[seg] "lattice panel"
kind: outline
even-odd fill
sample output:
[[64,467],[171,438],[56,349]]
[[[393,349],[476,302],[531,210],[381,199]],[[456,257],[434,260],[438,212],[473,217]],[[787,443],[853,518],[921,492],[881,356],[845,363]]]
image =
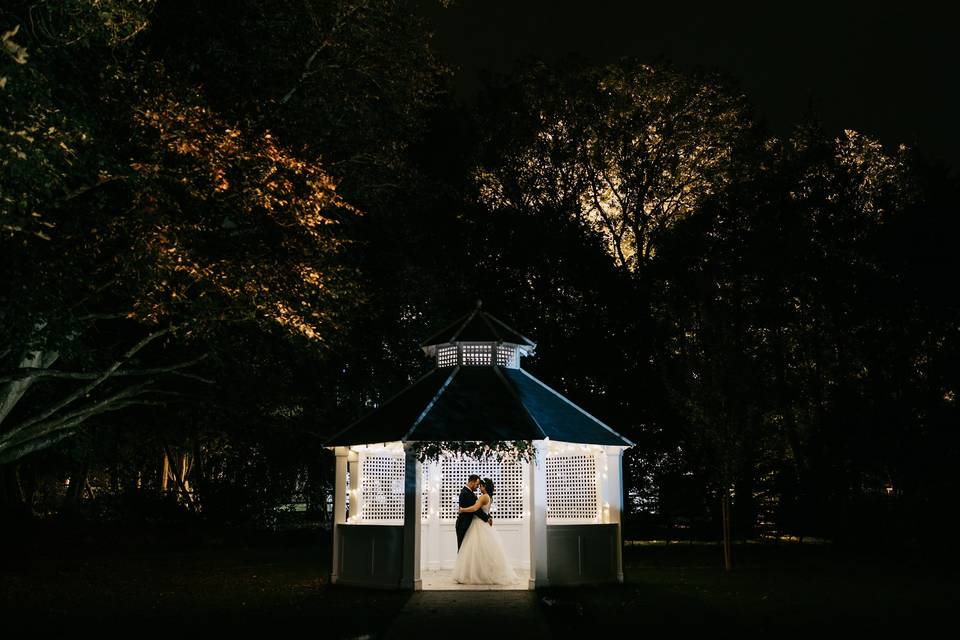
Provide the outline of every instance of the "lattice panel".
[[404,517],[404,475],[405,463],[403,457],[388,455],[362,455],[360,476],[361,510],[360,521],[402,521]]
[[457,346],[442,346],[437,349],[437,367],[451,367],[457,364]]
[[421,481],[421,519],[424,520],[428,519],[429,515],[429,500],[430,480],[429,473],[430,463],[423,463],[421,466],[422,470]]
[[547,517],[551,519],[596,519],[599,514],[599,500],[596,456],[588,455],[552,455],[547,457],[545,470],[546,478]]
[[517,350],[515,347],[499,346],[496,348],[497,360],[497,364],[500,366],[510,368],[518,368],[517,357]]
[[462,350],[463,364],[467,366],[479,366],[492,364],[492,345],[462,345]]
[[493,481],[495,489],[491,510],[491,515],[498,520],[518,520],[523,518],[525,514],[524,482],[523,463],[518,461],[480,461],[464,457],[458,458],[443,458],[440,462],[441,479],[440,488],[440,517],[444,520],[455,520],[458,514],[460,491],[465,485],[470,474],[475,474]]

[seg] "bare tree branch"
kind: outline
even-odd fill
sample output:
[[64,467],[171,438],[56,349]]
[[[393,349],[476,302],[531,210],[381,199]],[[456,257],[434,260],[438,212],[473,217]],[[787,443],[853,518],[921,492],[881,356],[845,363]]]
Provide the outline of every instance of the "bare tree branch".
[[10,447],[15,446],[25,441],[45,436],[51,433],[75,427],[91,417],[103,412],[117,410],[133,404],[141,404],[149,402],[142,400],[126,402],[121,402],[142,393],[156,379],[150,379],[124,389],[112,395],[74,411],[43,422],[29,421],[15,427],[0,437],[0,452]]
[[0,464],[12,462],[34,451],[43,449],[74,435],[76,428],[88,419],[100,414],[135,406],[153,405],[162,407],[163,403],[146,400],[133,400],[119,402],[94,413],[78,417],[68,423],[61,424],[55,428],[45,429],[43,433],[37,434],[31,434],[15,442],[7,443],[0,443]]
[[103,372],[70,372],[28,367],[18,369],[13,373],[0,377],[0,383],[29,379],[49,378],[83,380],[95,380],[105,375],[112,377],[152,375],[163,373],[175,372],[186,377],[191,377],[207,383],[213,382],[199,376],[178,372],[178,370],[192,366],[208,358],[208,353],[192,360],[160,367],[145,369],[119,369],[111,373]]
[[114,374],[124,362],[128,360],[149,344],[158,338],[170,332],[172,328],[168,327],[149,334],[132,347],[109,368],[89,384],[81,387],[44,411],[29,419],[16,428],[22,429],[40,423],[80,398],[84,397]]
[[21,425],[4,434],[0,439],[0,461],[9,461],[26,454],[21,451],[24,445],[32,441],[46,441],[57,434],[70,431],[92,417],[108,411],[115,411],[137,405],[152,405],[163,406],[162,402],[133,398],[144,391],[148,385],[152,384],[154,380],[148,380],[140,384],[134,385],[99,401],[70,413],[45,422],[32,425]]
[[113,313],[99,313],[89,314],[79,317],[78,320],[85,322],[90,322],[100,320],[108,320],[121,319],[129,317],[129,312],[117,312]]
[[[27,379],[21,381],[9,382],[0,386],[0,426],[19,401],[32,385],[34,380]],[[28,365],[38,368],[46,368],[52,365],[59,357],[59,353],[55,351],[28,351],[21,356],[20,361],[21,366]]]
[[298,89],[302,86],[303,82],[310,76],[310,69],[315,59],[323,48],[322,46],[316,49],[309,57],[305,63],[303,72],[297,82],[278,102],[281,106],[287,103]]

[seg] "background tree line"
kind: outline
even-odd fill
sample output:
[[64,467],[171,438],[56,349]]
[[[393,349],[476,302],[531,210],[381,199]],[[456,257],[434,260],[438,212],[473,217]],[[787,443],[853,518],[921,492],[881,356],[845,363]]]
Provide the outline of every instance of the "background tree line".
[[415,344],[477,299],[542,345],[526,367],[638,443],[627,456],[628,536],[717,538],[725,511],[734,536],[813,536],[864,543],[937,540],[956,487],[960,310],[953,293],[958,186],[945,167],[913,148],[887,149],[860,132],[824,132],[813,116],[780,139],[765,131],[730,78],[630,60],[607,64],[523,62],[467,105],[447,91],[450,72],[432,50],[428,31],[412,4],[398,0],[308,0],[278,5],[250,0],[183,5],[166,0],[8,2],[0,13],[0,275],[0,497],[7,514],[268,522],[281,504],[303,501],[317,520],[325,517],[332,467],[323,440],[429,367]]

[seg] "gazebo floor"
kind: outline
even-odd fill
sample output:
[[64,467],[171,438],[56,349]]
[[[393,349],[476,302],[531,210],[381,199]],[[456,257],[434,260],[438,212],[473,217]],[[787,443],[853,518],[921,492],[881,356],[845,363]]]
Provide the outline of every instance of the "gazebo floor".
[[492,585],[460,584],[453,581],[451,570],[421,570],[422,590],[474,591],[515,590],[527,590],[529,573],[528,569],[516,569],[517,578],[514,583],[507,585]]

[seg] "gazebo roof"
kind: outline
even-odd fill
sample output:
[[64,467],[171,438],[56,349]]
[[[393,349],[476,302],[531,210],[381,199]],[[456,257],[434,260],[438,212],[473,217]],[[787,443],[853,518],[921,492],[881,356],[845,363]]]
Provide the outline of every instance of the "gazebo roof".
[[421,343],[421,347],[439,344],[457,342],[498,342],[511,343],[532,348],[536,346],[534,342],[508,326],[498,319],[481,309],[479,300],[477,306],[472,310],[426,340]]
[[[489,366],[458,366],[434,369],[329,440],[326,446],[339,446],[401,441],[486,441],[551,439],[571,443],[632,446],[631,442],[522,369]],[[488,318],[492,317],[476,309],[462,325],[464,329],[481,313]]]

